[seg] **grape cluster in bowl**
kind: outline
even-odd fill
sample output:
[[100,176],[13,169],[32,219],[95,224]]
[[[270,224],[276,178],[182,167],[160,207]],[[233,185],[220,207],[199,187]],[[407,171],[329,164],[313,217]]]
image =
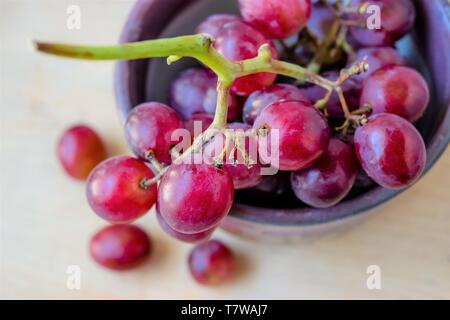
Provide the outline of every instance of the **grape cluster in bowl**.
[[[92,170],[87,183],[87,198],[94,212],[113,224],[128,224],[143,216],[154,206],[158,220],[163,230],[181,241],[198,242],[208,239],[231,209],[234,199],[235,190],[251,189],[269,193],[285,192],[285,178],[289,176],[288,187],[301,202],[316,208],[330,208],[341,202],[358,183],[375,183],[385,188],[400,189],[408,187],[417,181],[425,168],[426,158],[425,144],[414,124],[425,112],[430,100],[429,87],[420,73],[407,65],[405,60],[395,48],[395,43],[411,30],[415,17],[415,9],[411,0],[331,1],[291,0],[239,0],[241,15],[219,14],[210,16],[197,27],[198,34],[206,35],[213,52],[226,62],[222,66],[215,60],[200,60],[204,64],[183,71],[170,85],[168,105],[158,102],[147,102],[134,107],[129,114],[125,124],[126,139],[136,157],[121,156],[109,159],[99,164]],[[381,26],[373,30],[367,27],[370,5],[377,5],[381,13]],[[256,145],[257,150],[278,156],[275,164],[261,157],[250,163],[247,158],[250,149]],[[177,132],[184,129],[190,133],[190,148],[181,151],[176,147],[181,140],[173,140]],[[196,163],[177,161],[187,153],[190,159],[200,147],[209,160]],[[230,149],[225,134],[210,135],[211,129],[227,130],[233,141]],[[239,75],[225,88],[227,68]],[[265,176],[262,168],[273,167],[278,174]],[[168,60],[171,64],[183,56],[174,52]],[[227,162],[230,155],[245,161]],[[76,161],[72,166],[81,166],[84,161]],[[252,72],[245,72],[250,65]]]

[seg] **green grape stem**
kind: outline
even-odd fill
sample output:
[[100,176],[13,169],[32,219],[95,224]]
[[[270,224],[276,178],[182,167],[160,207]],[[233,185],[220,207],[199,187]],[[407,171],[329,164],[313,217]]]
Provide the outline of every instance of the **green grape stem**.
[[261,72],[276,73],[312,83],[322,87],[328,91],[334,88],[333,82],[323,78],[313,72],[295,64],[273,59],[268,45],[263,45],[260,49],[257,57],[237,62],[228,60],[217,51],[212,44],[213,38],[205,34],[198,34],[172,38],[160,39],[107,46],[87,46],[40,42],[35,43],[37,50],[49,54],[71,58],[89,60],[128,60],[163,57],[168,57],[168,62],[172,63],[183,57],[189,57],[194,58],[206,65],[217,74],[219,80],[218,91],[219,98],[217,103],[216,114],[213,124],[214,128],[224,128],[226,124],[227,106],[228,92],[234,80],[240,77]]
[[[41,42],[35,42],[36,49],[44,53],[64,57],[88,60],[129,60],[167,57],[168,64],[173,63],[184,57],[195,58],[215,72],[218,77],[218,83],[217,87],[218,95],[215,117],[210,128],[196,138],[191,147],[184,152],[180,157],[188,155],[197,150],[213,138],[211,132],[227,128],[227,122],[228,104],[230,89],[233,83],[237,78],[261,72],[274,73],[290,77],[300,81],[306,81],[324,88],[327,94],[318,106],[323,108],[333,91],[339,92],[344,81],[352,74],[359,72],[360,67],[356,67],[342,74],[342,78],[334,82],[324,78],[312,71],[295,64],[279,60],[273,58],[269,45],[265,44],[259,48],[258,55],[254,58],[236,62],[226,58],[217,51],[213,45],[214,38],[205,34],[195,34],[181,37],[157,39],[138,42],[105,46],[88,46]],[[356,117],[349,113],[344,100],[343,106],[346,115],[350,118]]]

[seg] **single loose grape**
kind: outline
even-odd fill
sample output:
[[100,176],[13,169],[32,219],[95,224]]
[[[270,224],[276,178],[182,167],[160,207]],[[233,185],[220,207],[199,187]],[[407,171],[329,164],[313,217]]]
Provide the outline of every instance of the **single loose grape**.
[[151,252],[151,241],[148,235],[139,227],[131,225],[113,225],[105,228],[97,232],[92,238],[90,242],[90,253],[96,262],[107,268],[115,270],[128,270],[136,267],[144,262]]
[[205,242],[198,245],[192,250],[189,256],[188,263],[191,274],[198,283],[206,285],[218,285],[230,280],[233,276],[235,271],[235,259],[233,254],[229,248],[222,243],[216,240],[212,240]]
[[91,171],[95,166],[106,158],[106,153],[104,145],[101,139],[94,130],[84,125],[78,125],[72,127],[65,131],[58,141],[57,150],[57,155],[60,162],[67,174],[76,179],[85,180]]

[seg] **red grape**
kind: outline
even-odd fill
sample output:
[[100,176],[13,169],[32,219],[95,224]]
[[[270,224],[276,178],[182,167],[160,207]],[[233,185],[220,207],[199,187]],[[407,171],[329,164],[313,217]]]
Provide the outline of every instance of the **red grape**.
[[362,81],[369,77],[372,74],[379,69],[388,65],[406,65],[405,59],[401,56],[399,52],[393,48],[389,47],[374,47],[372,48],[361,48],[357,53],[356,59],[349,64],[351,64],[356,61],[361,61],[365,58],[367,58],[367,62],[369,66],[369,70],[363,73],[354,76],[355,79]]
[[209,285],[217,285],[225,282],[231,279],[235,271],[235,259],[230,249],[219,241],[215,240],[211,240],[197,245],[191,252],[188,261],[190,271],[195,280],[200,284]]
[[355,149],[363,168],[370,177],[380,185],[386,188],[395,189],[404,188],[409,186],[415,182],[423,172],[426,162],[426,151],[424,142],[418,131],[411,123],[396,115],[386,113],[382,113],[370,117],[366,125],[357,128],[354,139]]
[[176,112],[168,106],[161,103],[153,102],[148,102],[140,105],[132,109],[129,115],[125,125],[126,138],[130,147],[137,156],[144,159],[147,159],[147,152],[152,152],[155,158],[162,163],[171,163],[170,149],[180,141],[172,141],[172,135],[174,131],[185,127],[182,120]]
[[374,114],[383,113],[392,113],[400,116],[411,122],[417,121],[424,113],[430,100],[430,94],[428,86],[423,77],[415,70],[411,68],[402,66],[389,65],[378,70],[369,77],[364,83],[361,99],[361,105],[368,104],[371,106]]
[[172,164],[162,178],[158,190],[157,209],[170,227],[176,231],[187,234],[194,234],[206,231],[216,226],[230,211],[234,196],[233,182],[230,176],[226,171],[207,164]]
[[283,39],[288,37],[297,33],[306,25],[311,14],[311,0],[239,0],[241,13],[245,20],[256,25],[273,37],[277,39]]
[[156,185],[153,185],[146,189],[141,186],[141,182],[145,179],[151,179],[155,176],[143,161],[127,156],[118,156],[104,161],[97,166],[91,173],[88,179],[86,192],[88,201],[93,211],[101,217],[110,222],[117,223],[128,223],[144,215],[153,205],[156,201],[157,194]]
[[[207,129],[209,128],[213,121],[213,116],[208,113],[197,113],[192,115],[190,119],[185,121],[185,128],[190,132],[191,136],[193,139],[202,133]],[[196,122],[198,127],[200,130],[200,124],[201,126],[201,131],[199,130],[199,132],[195,132],[195,128]]]
[[341,141],[335,138],[331,139],[327,149],[320,159],[309,168],[292,173],[291,183],[293,190],[299,199],[313,207],[321,208],[325,208],[333,206],[340,202],[349,192],[353,186],[358,173],[359,167],[358,161],[355,155],[353,148]]
[[230,22],[238,21],[242,21],[243,20],[239,17],[235,15],[227,14],[216,14],[210,16],[197,27],[197,33],[203,33],[208,34],[214,37],[218,36],[221,29],[224,25]]
[[[221,54],[232,61],[240,61],[256,57],[259,49],[263,44],[269,44],[274,58],[279,57],[272,41],[256,28],[244,22],[238,21],[234,21],[224,25],[216,39],[214,45]],[[232,87],[233,92],[241,96],[248,96],[254,91],[270,85],[275,81],[276,75],[271,73],[257,73],[236,79]]]
[[57,147],[57,153],[59,160],[67,174],[76,179],[82,180],[86,179],[91,171],[95,166],[106,158],[106,153],[104,145],[102,141],[95,131],[88,127],[83,125],[78,125],[66,130],[60,138]]
[[[349,78],[342,86],[343,92],[350,110],[351,111],[358,109],[360,100],[361,92],[361,83],[353,78]],[[330,117],[334,119],[340,119],[344,118],[344,114],[342,108],[339,98],[336,92],[333,92],[326,106],[328,112]],[[310,99],[314,103],[323,98],[326,94],[326,90],[321,87],[315,85],[311,85],[301,89],[302,93]],[[339,77],[339,73],[334,71],[330,71],[323,74],[322,76],[327,79],[333,81],[337,80]]]
[[148,257],[151,252],[151,241],[149,237],[143,230],[136,226],[130,225],[113,225],[105,228],[96,233],[92,238],[90,242],[90,253],[97,263],[107,268],[115,270],[126,270],[131,269],[139,265]]
[[[413,26],[416,15],[415,7],[411,0],[353,0],[351,5],[357,7],[367,2],[371,5],[375,5],[379,7],[381,11],[381,15],[380,20],[381,24],[381,28],[372,30],[367,27],[351,27],[351,35],[360,43],[365,46],[391,46],[398,40],[409,32]],[[370,18],[373,13],[368,13],[364,15],[364,21]]]
[[156,214],[158,222],[160,226],[167,234],[176,239],[183,242],[192,243],[196,243],[204,241],[209,239],[214,231],[215,231],[215,228],[210,229],[196,234],[187,234],[181,233],[171,228],[163,218],[159,212],[157,210]]
[[[213,73],[201,68],[191,68],[182,72],[172,84],[170,89],[169,96],[170,105],[185,119],[191,118],[193,114],[198,113],[207,112],[213,114],[215,113],[217,98],[217,93],[216,89],[217,85],[217,78]],[[230,93],[229,101],[228,116],[228,120],[233,120],[240,116],[241,112],[241,107],[236,96]]]
[[267,106],[274,102],[282,100],[286,100],[301,101],[311,104],[310,100],[302,92],[302,91],[295,86],[287,84],[275,84],[271,86],[264,89],[258,90],[254,92],[249,96],[244,105],[243,115],[243,119],[245,123],[252,125],[263,109]]
[[275,151],[271,150],[277,146],[272,146],[272,140],[271,136],[273,130],[278,130],[279,135],[278,148],[279,146],[279,164],[278,169],[286,171],[294,171],[306,168],[319,158],[325,150],[329,142],[330,136],[330,131],[326,120],[318,110],[303,102],[299,101],[280,101],[272,104],[265,108],[252,126],[256,129],[265,128],[269,130],[267,142],[266,150],[261,150],[261,140],[259,143],[260,149],[260,153],[268,153],[271,157]]

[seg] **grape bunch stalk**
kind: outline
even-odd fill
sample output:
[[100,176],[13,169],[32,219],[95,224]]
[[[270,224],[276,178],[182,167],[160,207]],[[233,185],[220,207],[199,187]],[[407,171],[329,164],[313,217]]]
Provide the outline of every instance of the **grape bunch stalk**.
[[[332,1],[288,0],[239,0],[242,17],[226,14],[211,15],[197,27],[198,34],[107,46],[86,46],[36,42],[36,50],[58,56],[90,60],[125,60],[166,57],[169,65],[185,57],[195,58],[203,66],[185,71],[170,85],[169,105],[158,102],[145,102],[132,109],[125,123],[126,140],[137,158],[122,156],[103,161],[91,172],[87,184],[87,196],[92,209],[101,217],[115,224],[131,223],[155,206],[159,223],[166,232],[182,241],[197,242],[208,238],[232,208],[235,190],[267,185],[260,173],[263,167],[272,164],[260,159],[251,159],[249,150],[253,144],[278,154],[277,170],[291,172],[291,186],[298,199],[313,207],[328,208],[343,200],[354,186],[361,170],[378,184],[386,188],[405,188],[416,182],[424,170],[426,159],[425,143],[413,123],[423,115],[429,102],[429,89],[423,77],[416,71],[406,66],[406,62],[392,46],[411,29],[416,14],[411,0]],[[175,147],[180,141],[173,141],[174,134],[183,127],[191,131],[196,120],[208,127],[190,140],[189,146],[181,151]],[[366,10],[370,4],[379,5],[384,19],[380,30],[370,30],[365,27]],[[203,151],[211,162],[193,163],[187,161]],[[244,161],[231,163],[225,161],[229,156],[240,156]],[[278,139],[276,146],[271,138],[276,134]]]

